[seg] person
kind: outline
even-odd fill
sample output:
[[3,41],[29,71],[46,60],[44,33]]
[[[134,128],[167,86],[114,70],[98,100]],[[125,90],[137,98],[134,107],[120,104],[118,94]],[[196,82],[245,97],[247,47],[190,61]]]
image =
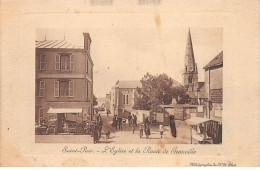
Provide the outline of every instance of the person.
[[121,131],[122,129],[122,117],[120,115],[118,118],[118,126],[120,127],[118,127]]
[[97,122],[100,122],[98,121],[102,120],[100,113],[97,118]]
[[163,125],[161,123],[159,126],[159,130],[161,137],[162,140],[163,130]]
[[129,113],[128,118],[129,128],[131,125],[131,120],[132,118],[131,113]]
[[149,125],[150,123],[150,122],[147,116],[145,118],[145,125]]
[[103,124],[102,120],[100,120],[98,126],[99,124],[99,138],[100,140],[102,129]]
[[93,133],[93,140],[94,144],[96,144],[98,140],[98,126],[95,122],[94,124]]
[[135,130],[135,125],[133,120],[132,123],[132,127],[133,135]]
[[107,109],[107,118],[109,115],[109,109]]
[[176,133],[177,135],[175,122],[174,120],[174,116],[172,114],[170,117],[170,123],[171,133],[173,137],[175,137],[177,136]]
[[137,117],[138,116],[134,115],[134,124],[137,128]]
[[150,132],[150,128],[148,124],[146,126],[145,135],[146,133],[146,138],[149,138]]
[[143,126],[141,124],[139,130],[140,140],[142,138],[143,134]]
[[117,131],[118,125],[118,116],[116,114],[115,119],[115,127]]

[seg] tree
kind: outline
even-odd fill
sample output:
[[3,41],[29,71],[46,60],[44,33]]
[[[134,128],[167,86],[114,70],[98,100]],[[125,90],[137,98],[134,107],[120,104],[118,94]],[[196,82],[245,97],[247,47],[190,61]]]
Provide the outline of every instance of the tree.
[[96,99],[95,95],[93,95],[93,106],[94,106],[98,105],[97,98]]
[[189,102],[189,96],[185,94],[187,89],[183,86],[181,86],[173,87],[173,82],[172,78],[171,78],[165,74],[153,75],[149,73],[145,74],[147,75],[144,75],[141,81],[142,85],[142,88],[137,88],[137,89],[138,96],[135,103],[133,107],[133,109],[144,110],[151,110],[156,111],[159,109],[159,105],[166,105],[171,104],[172,100],[172,98],[175,98],[179,104],[183,104]]

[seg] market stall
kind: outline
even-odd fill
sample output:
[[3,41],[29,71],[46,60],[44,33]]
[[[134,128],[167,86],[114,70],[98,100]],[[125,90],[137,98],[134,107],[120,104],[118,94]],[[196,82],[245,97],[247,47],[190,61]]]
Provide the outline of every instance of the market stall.
[[207,132],[206,123],[212,121],[212,120],[205,118],[198,117],[194,117],[186,120],[185,121],[190,127],[191,144],[192,144],[192,140],[194,139],[200,142],[205,143],[207,141],[211,143],[213,139],[206,134],[208,134]]

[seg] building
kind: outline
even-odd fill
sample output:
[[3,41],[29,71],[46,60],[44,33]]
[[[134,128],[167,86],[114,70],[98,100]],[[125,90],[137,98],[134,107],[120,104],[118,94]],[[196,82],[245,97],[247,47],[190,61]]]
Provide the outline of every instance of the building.
[[204,91],[203,86],[204,88],[204,82],[198,82],[198,74],[197,65],[195,61],[195,58],[193,48],[191,34],[189,29],[186,45],[185,57],[184,64],[184,72],[182,76],[183,82],[182,82],[185,87],[187,88],[187,92],[186,93],[190,96],[191,100],[191,103],[196,104],[200,103],[200,99],[204,99],[204,96],[199,96],[199,93]]
[[222,122],[222,111],[223,109],[222,105],[223,101],[223,51],[222,51],[215,57],[203,68],[205,71],[205,84],[204,88],[205,88],[204,96],[208,99],[209,103],[207,109],[208,107],[208,113],[210,113],[206,116],[211,119],[213,119],[219,122]]
[[84,39],[84,46],[77,47],[73,45],[66,40],[50,40],[36,41],[36,51],[35,55],[36,59],[36,65],[35,70],[36,76],[35,101],[36,99],[35,112],[35,118],[36,124],[48,124],[52,122],[55,131],[59,133],[63,132],[63,125],[66,121],[68,124],[77,123],[82,123],[83,120],[92,119],[93,111],[93,62],[90,55],[90,50],[91,38],[89,33],[83,33]]
[[121,114],[125,111],[131,111],[136,99],[137,95],[137,87],[142,87],[142,85],[140,81],[120,81],[118,80],[115,85],[115,86],[112,87],[110,95],[111,97],[110,104],[110,108],[111,114],[117,114],[115,115]]
[[183,81],[183,85],[187,87],[187,93],[192,96],[196,96],[193,94],[196,93],[198,86],[198,74],[197,65],[195,61],[193,49],[191,35],[190,31],[189,29],[188,36],[186,44],[186,48],[184,66]]

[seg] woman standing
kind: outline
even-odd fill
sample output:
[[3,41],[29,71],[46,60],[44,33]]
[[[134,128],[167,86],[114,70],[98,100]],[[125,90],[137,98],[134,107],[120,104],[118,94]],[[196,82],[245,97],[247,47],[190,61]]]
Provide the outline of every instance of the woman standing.
[[170,124],[171,132],[173,137],[176,137],[177,131],[176,132],[176,127],[174,119],[174,117],[172,114],[170,117]]
[[141,124],[139,130],[140,140],[142,138],[143,134],[143,126]]
[[145,135],[146,133],[146,138],[149,138],[150,133],[150,129],[149,125],[146,126]]
[[97,143],[98,139],[98,133],[99,127],[95,122],[93,130],[93,140],[94,144]]

